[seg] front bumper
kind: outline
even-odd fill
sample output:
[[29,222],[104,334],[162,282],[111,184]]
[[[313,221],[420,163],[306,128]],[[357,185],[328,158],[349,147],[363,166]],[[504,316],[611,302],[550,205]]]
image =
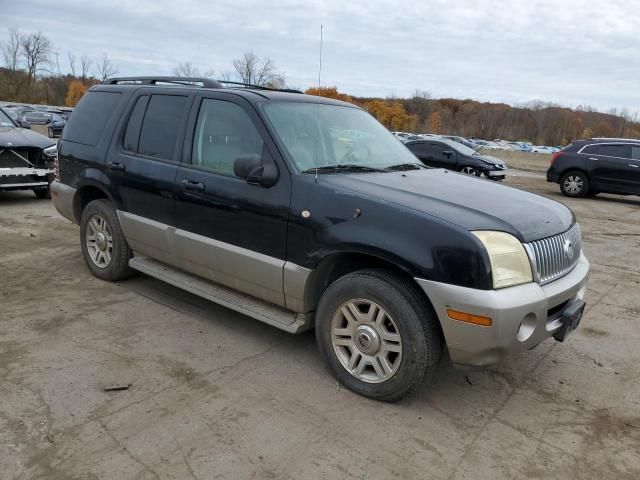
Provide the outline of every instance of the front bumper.
[[506,170],[493,170],[489,171],[484,172],[488,177],[493,178],[504,178],[506,175]]
[[54,171],[46,168],[15,167],[13,168],[0,168],[0,190],[19,190],[41,188],[47,188],[53,176]]
[[[415,279],[431,301],[439,319],[451,358],[454,364],[470,366],[487,366],[498,362],[511,353],[532,349],[544,340],[555,335],[564,339],[565,329],[563,314],[573,306],[584,299],[589,273],[589,261],[582,255],[573,270],[558,280],[544,285],[533,283],[497,290],[479,290],[420,279]],[[492,325],[488,327],[452,320],[447,313],[448,309],[455,310],[492,318]]]

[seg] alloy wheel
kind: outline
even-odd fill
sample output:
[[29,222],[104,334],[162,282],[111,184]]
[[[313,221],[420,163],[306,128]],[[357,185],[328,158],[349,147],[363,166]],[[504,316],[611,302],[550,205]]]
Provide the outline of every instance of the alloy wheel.
[[345,302],[339,307],[332,318],[331,327],[331,341],[334,352],[342,365],[351,375],[360,380],[369,383],[378,383],[383,382],[393,377],[400,365],[402,358],[402,341],[400,333],[396,324],[388,312],[375,302],[364,299],[353,299]]
[[577,175],[570,175],[565,178],[563,185],[565,191],[571,194],[577,194],[581,192],[584,187],[584,183],[582,178]]
[[474,167],[468,166],[466,166],[462,168],[461,172],[465,174],[470,175],[476,176],[477,175],[477,171]]
[[86,230],[86,243],[89,256],[93,263],[100,268],[104,268],[108,267],[111,261],[113,253],[113,237],[109,225],[101,215],[93,214],[89,220]]

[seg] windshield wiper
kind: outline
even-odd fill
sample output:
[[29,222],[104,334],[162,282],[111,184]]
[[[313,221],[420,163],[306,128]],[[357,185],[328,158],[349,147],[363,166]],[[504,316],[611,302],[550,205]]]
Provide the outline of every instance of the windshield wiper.
[[423,165],[416,163],[403,163],[395,165],[394,165],[387,167],[386,166],[386,170],[393,171],[402,171],[415,170],[426,169],[427,167]]
[[386,172],[386,170],[381,169],[364,165],[350,164],[336,164],[334,165],[328,165],[310,168],[300,172],[306,174],[325,173],[346,172]]

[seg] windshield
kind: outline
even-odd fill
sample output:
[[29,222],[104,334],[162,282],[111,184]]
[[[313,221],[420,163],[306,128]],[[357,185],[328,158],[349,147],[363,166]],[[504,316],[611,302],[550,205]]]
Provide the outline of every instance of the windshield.
[[5,112],[1,109],[0,110],[0,126],[3,127],[15,127],[15,125],[13,122]]
[[383,126],[367,113],[359,109],[334,105],[307,103],[283,102],[269,102],[264,105],[264,111],[289,154],[297,169],[302,172],[310,169],[342,164],[348,164],[381,169],[408,163],[417,163],[416,157]]

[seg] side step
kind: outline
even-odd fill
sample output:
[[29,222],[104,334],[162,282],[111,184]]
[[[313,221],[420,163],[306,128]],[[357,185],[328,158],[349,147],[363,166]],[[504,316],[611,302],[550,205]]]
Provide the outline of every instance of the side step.
[[201,297],[290,333],[298,333],[311,328],[313,324],[310,315],[291,312],[274,305],[201,278],[147,257],[132,257],[129,262],[129,266],[134,269]]

